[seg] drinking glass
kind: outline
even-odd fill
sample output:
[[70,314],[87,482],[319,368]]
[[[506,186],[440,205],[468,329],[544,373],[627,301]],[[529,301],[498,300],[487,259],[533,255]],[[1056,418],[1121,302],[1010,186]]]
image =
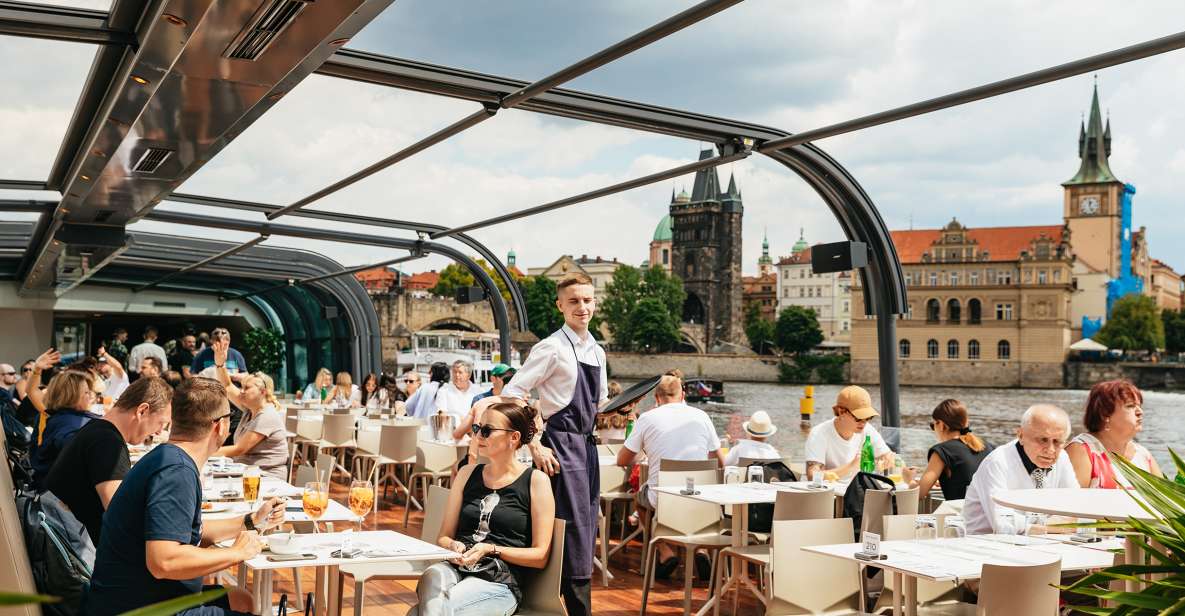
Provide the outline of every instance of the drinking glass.
[[325,512],[328,506],[329,497],[327,484],[322,482],[308,482],[305,485],[302,497],[302,504],[304,512],[313,522],[314,532],[318,531],[316,523]]
[[375,493],[374,488],[371,482],[367,480],[356,480],[351,483],[348,501],[349,508],[355,515],[359,517],[357,521],[357,530],[361,532],[364,519],[374,506],[375,498]]
[[933,516],[919,516],[915,518],[915,539],[935,539],[937,535],[936,520]]
[[517,451],[517,459],[521,464],[530,465],[533,463],[533,458],[528,446],[522,446]]
[[1018,534],[1028,535],[1033,532],[1042,532],[1041,530],[1034,527],[1043,527],[1046,523],[1048,517],[1044,514],[1031,512],[1024,515],[1025,521],[1023,525],[1024,531]]
[[242,479],[242,485],[243,499],[250,507],[253,510],[259,496],[261,481],[261,472],[259,467],[252,465],[245,470]]
[[961,517],[952,515],[945,518],[943,528],[943,538],[961,538],[966,536],[964,521]]
[[756,465],[747,467],[747,483],[764,483],[764,470],[762,466]]

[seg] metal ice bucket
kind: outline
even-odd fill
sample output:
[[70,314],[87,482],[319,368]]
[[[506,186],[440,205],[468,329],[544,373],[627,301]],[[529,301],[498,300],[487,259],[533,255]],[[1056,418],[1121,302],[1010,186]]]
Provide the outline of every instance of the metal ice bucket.
[[433,440],[440,441],[452,441],[454,432],[457,426],[458,421],[456,416],[444,413],[443,411],[439,411],[436,415],[432,416],[430,422],[430,427]]

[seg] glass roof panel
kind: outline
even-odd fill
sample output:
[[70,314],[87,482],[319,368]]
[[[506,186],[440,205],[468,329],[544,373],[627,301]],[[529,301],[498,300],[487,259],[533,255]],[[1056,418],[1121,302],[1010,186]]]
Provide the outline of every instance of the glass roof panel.
[[112,0],[36,0],[36,4],[43,4],[47,5],[89,9],[108,11],[112,5]]
[[[0,165],[0,178],[43,181],[47,178],[89,70],[96,48],[91,45],[4,36],[0,36],[0,112]],[[0,198],[11,198],[15,193],[0,190]]]

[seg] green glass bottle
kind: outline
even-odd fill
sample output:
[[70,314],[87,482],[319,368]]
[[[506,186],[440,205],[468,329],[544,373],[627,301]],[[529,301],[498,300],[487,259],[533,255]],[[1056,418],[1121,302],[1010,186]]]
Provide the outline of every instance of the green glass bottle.
[[635,421],[631,418],[627,423],[625,430],[625,438],[628,438],[630,435],[634,426]]
[[861,449],[860,470],[867,473],[873,473],[876,469],[876,461],[870,436],[865,435],[863,444]]

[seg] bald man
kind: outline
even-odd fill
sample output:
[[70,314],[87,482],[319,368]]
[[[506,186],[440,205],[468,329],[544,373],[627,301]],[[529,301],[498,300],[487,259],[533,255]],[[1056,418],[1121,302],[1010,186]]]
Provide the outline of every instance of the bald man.
[[1013,527],[1015,516],[1024,515],[996,504],[991,497],[1001,490],[1018,489],[1079,488],[1072,466],[1064,449],[1071,433],[1071,423],[1065,411],[1055,405],[1039,404],[1028,408],[1022,417],[1017,439],[997,448],[983,460],[968,486],[963,512],[967,534],[999,533],[1004,527]]

